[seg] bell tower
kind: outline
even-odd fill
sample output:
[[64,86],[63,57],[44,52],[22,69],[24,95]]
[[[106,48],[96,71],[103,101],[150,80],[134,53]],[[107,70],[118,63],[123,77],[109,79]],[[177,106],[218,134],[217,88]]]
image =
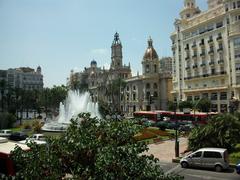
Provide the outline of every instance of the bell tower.
[[114,36],[114,38],[111,48],[111,61],[112,59],[111,64],[111,69],[117,69],[121,67],[122,67],[122,46],[121,42],[119,38],[119,34],[116,32]]
[[187,19],[192,17],[196,14],[199,14],[200,12],[200,10],[197,6],[196,8],[196,4],[195,0],[184,0],[184,7],[183,9],[180,13],[181,18],[183,19]]
[[159,73],[159,64],[160,66],[158,55],[156,51],[153,46],[153,41],[151,37],[149,37],[148,42],[148,46],[143,57],[142,63],[142,67],[143,75],[147,75]]

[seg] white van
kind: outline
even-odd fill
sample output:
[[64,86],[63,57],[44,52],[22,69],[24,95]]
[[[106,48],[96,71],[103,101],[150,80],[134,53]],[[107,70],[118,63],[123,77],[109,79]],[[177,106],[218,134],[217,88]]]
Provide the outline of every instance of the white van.
[[222,171],[224,169],[228,169],[229,167],[228,153],[227,149],[219,148],[202,148],[184,157],[180,160],[180,163],[183,168],[192,167],[212,168],[213,168],[218,172]]

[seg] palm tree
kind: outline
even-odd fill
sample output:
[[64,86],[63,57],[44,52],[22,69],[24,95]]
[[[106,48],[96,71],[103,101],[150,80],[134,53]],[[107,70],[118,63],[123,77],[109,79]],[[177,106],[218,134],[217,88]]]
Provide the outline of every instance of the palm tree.
[[240,142],[240,136],[239,132],[240,126],[240,122],[239,118],[230,114],[226,113],[227,114],[222,114],[214,116],[208,123],[207,125],[194,128],[190,134],[189,139],[189,148],[193,150],[195,150],[204,147],[222,147],[226,148],[230,150],[238,143]]

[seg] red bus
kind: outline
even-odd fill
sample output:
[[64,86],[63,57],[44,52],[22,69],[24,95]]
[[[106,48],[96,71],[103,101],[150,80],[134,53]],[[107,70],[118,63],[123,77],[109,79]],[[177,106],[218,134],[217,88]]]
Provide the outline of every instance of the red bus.
[[11,151],[14,150],[15,146],[17,145],[24,150],[28,150],[30,149],[27,145],[23,144],[18,144],[20,143],[8,141],[8,139],[0,137],[0,175],[2,174],[14,176],[16,172],[15,170],[15,166],[13,162],[10,157]]
[[206,113],[202,112],[188,113],[179,112],[165,111],[155,110],[157,111],[138,111],[134,112],[134,117],[139,118],[139,117],[148,119],[156,122],[159,121],[169,121],[176,122],[174,121],[183,122],[187,122],[195,124],[206,124],[209,117],[217,113]]

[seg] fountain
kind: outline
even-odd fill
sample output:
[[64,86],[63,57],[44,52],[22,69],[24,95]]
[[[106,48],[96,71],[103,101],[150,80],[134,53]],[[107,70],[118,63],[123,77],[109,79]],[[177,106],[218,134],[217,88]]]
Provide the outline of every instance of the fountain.
[[58,132],[65,131],[68,126],[71,122],[69,121],[73,118],[77,117],[78,114],[82,112],[87,112],[91,113],[91,117],[96,117],[101,118],[100,114],[98,110],[98,103],[93,103],[91,100],[90,94],[87,92],[80,94],[79,92],[70,90],[64,104],[61,102],[59,106],[59,114],[57,118],[56,119],[46,123],[44,125],[42,128],[43,131],[47,131]]

